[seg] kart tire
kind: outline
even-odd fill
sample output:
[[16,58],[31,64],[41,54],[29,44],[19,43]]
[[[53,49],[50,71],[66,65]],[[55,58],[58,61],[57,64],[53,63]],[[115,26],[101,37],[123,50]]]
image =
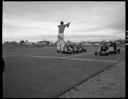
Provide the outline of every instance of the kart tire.
[[95,52],[95,56],[97,56],[97,52]]
[[120,53],[120,48],[118,51],[119,55]]

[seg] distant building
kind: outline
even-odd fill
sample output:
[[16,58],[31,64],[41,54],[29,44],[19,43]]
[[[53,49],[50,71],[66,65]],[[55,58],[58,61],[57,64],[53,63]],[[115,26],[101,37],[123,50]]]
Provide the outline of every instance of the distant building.
[[81,45],[91,46],[90,45],[92,44],[87,42],[82,42]]
[[49,41],[41,41],[37,42],[37,44],[45,45],[49,45]]
[[32,42],[28,42],[28,40],[26,40],[25,43],[27,45],[32,45]]
[[98,43],[93,44],[96,46],[97,46],[101,45]]
[[55,45],[55,43],[53,42],[49,42],[49,45]]

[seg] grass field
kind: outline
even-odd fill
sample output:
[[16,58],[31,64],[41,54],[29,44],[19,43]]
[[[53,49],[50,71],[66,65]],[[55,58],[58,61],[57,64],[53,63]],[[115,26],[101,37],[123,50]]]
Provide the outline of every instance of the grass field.
[[3,56],[6,66],[3,76],[3,89],[4,97],[14,98],[18,97],[19,98],[48,98],[53,98],[58,96],[63,93],[69,89],[91,77],[107,68],[117,63],[121,60],[125,58],[125,47],[120,47],[121,51],[121,54],[117,55],[103,56],[96,56],[95,57],[94,52],[97,48],[98,47],[88,47],[87,49],[87,53],[84,53],[72,55],[65,55],[56,53],[56,48],[52,47],[49,47],[45,48],[3,48]]

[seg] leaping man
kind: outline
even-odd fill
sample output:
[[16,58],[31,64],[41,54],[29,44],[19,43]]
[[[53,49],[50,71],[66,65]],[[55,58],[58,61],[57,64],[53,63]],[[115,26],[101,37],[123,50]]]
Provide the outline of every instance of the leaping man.
[[57,52],[60,53],[58,52],[63,52],[64,46],[64,31],[66,26],[68,28],[71,22],[66,23],[68,24],[64,24],[63,20],[62,22],[61,20],[60,25],[58,25],[59,33],[58,34],[57,47]]

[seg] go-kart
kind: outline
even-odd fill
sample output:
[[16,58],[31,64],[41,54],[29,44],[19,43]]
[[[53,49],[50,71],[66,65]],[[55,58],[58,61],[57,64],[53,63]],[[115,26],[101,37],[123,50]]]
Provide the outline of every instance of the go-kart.
[[63,53],[66,54],[73,54],[77,53],[86,52],[87,51],[85,47],[85,46],[80,45],[76,44],[66,44],[64,47]]
[[110,46],[112,47],[109,47],[103,50],[102,48],[98,48],[100,49],[97,51],[95,51],[95,55],[107,55],[107,56],[111,54],[120,54],[120,49],[114,49],[114,47]]

